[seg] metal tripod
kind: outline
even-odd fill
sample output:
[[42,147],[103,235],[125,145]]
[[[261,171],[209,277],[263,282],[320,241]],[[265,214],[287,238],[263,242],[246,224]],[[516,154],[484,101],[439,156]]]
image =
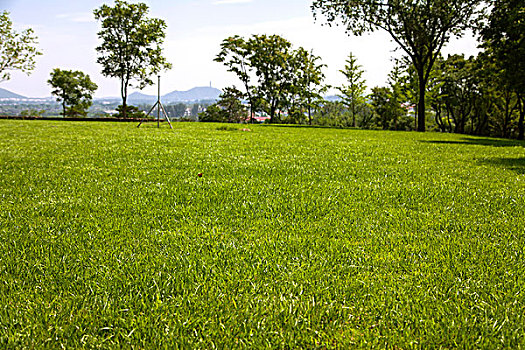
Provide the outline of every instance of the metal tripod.
[[[173,129],[170,119],[161,102],[160,93],[160,74],[158,77],[158,99],[157,101],[152,107],[147,114],[146,117],[147,118],[155,108],[156,106],[157,108],[157,127],[160,128],[160,118],[161,110],[171,129]],[[140,127],[141,125],[144,121],[144,120],[145,119],[141,120],[137,127]]]

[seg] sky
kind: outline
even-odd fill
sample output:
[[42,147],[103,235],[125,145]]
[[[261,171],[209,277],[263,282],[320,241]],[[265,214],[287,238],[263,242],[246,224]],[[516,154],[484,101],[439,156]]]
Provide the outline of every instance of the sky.
[[[150,7],[150,16],[166,20],[167,26],[164,54],[173,67],[170,71],[162,73],[161,93],[165,94],[175,90],[183,91],[199,86],[212,86],[220,89],[234,85],[241,86],[235,75],[226,71],[224,65],[212,61],[219,51],[222,40],[233,35],[248,37],[254,34],[278,34],[290,41],[296,49],[301,46],[321,57],[326,77],[325,83],[334,86],[342,86],[345,77],[338,71],[342,69],[351,51],[365,71],[364,77],[368,87],[384,86],[393,64],[392,57],[399,57],[402,53],[385,33],[380,31],[359,37],[347,35],[343,27],[329,27],[321,20],[315,21],[310,8],[311,0],[141,0]],[[100,27],[93,15],[93,10],[104,4],[113,5],[113,0],[44,0],[0,0],[0,11],[7,10],[17,32],[31,27],[39,39],[39,47],[43,54],[37,58],[37,66],[30,76],[20,72],[13,72],[10,81],[0,83],[0,87],[28,97],[50,97],[51,89],[47,82],[51,71],[55,68],[84,71],[99,86],[95,97],[119,96],[119,79],[101,76],[101,66],[96,63],[97,55],[95,49],[99,43],[97,35]],[[456,54],[474,55],[478,52],[476,40],[468,34],[460,39],[451,41],[444,49],[443,54]],[[147,94],[156,94],[157,86],[150,86],[141,91]],[[139,91],[132,87],[129,91]]]

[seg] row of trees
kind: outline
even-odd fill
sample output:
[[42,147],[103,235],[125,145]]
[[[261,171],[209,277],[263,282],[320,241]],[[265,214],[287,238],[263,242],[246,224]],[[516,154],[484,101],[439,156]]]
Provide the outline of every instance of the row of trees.
[[[525,7],[522,2],[511,0],[496,0],[493,4],[485,22],[478,27],[482,51],[477,57],[466,58],[462,55],[452,55],[445,59],[438,53],[428,75],[425,91],[425,110],[431,110],[425,116],[426,123],[440,131],[506,137],[524,138],[525,90]],[[421,106],[420,82],[416,67],[407,58],[399,62],[389,76],[388,86],[374,88],[369,99],[377,115],[376,124],[381,127],[399,129],[398,121],[406,121],[406,111],[399,107],[404,104]],[[367,117],[366,113],[362,113],[361,126],[368,126],[372,118]],[[401,128],[411,127],[405,122],[401,122]]]
[[[247,39],[237,36],[225,39],[216,60],[225,64],[229,71],[237,75],[243,86],[243,93],[233,87],[207,115],[211,120],[234,121],[232,117],[242,109],[230,101],[235,95],[248,101],[251,116],[256,111],[267,112],[272,122],[276,121],[276,112],[286,110],[288,117],[279,121],[294,122],[304,120],[305,113],[309,124],[337,125],[425,131],[429,127],[440,131],[523,138],[525,63],[525,6],[518,0],[496,0],[488,4],[481,0],[388,1],[364,0],[350,2],[339,0],[316,0],[312,6],[314,14],[330,23],[343,22],[350,33],[358,35],[379,29],[386,31],[405,53],[389,76],[388,86],[372,88],[371,95],[365,96],[366,84],[361,66],[357,64],[355,56],[350,55],[342,72],[348,83],[338,88],[341,102],[328,102],[318,99],[326,89],[322,84],[324,76],[320,59],[302,48],[293,51],[290,43],[278,36],[253,36]],[[468,28],[481,34],[483,52],[479,57],[466,59],[459,54],[445,59],[441,56],[441,48],[454,36],[460,36]],[[411,120],[411,109],[415,107],[415,121]],[[228,106],[235,106],[236,111],[228,111]]]
[[[349,126],[368,126],[372,124],[384,128],[408,128],[407,113],[403,106],[416,105],[415,128],[419,131],[426,131],[429,121],[442,131],[469,132],[480,134],[495,133],[510,138],[515,123],[518,129],[517,137],[523,138],[524,100],[525,12],[522,0],[379,0],[315,0],[312,5],[313,16],[328,23],[343,23],[349,33],[357,35],[376,30],[385,30],[405,53],[405,57],[390,75],[387,87],[374,87],[370,96],[364,97],[365,85],[360,67],[351,53],[343,72],[349,83],[339,88],[345,113],[349,115]],[[282,112],[286,112],[286,122],[311,122],[327,119],[314,117],[326,107],[320,96],[326,91],[320,58],[303,48],[294,49],[291,43],[278,35],[254,35],[248,38],[233,36],[224,40],[215,61],[222,63],[240,79],[241,89],[234,87],[225,90],[221,101],[211,108],[206,117],[227,121],[242,120],[243,106],[240,100],[248,101],[249,117],[257,111],[267,112],[272,122],[283,121]],[[166,25],[163,20],[147,17],[148,7],[143,3],[131,4],[121,0],[116,0],[114,6],[104,5],[94,11],[95,18],[101,23],[101,45],[96,48],[103,75],[120,79],[122,104],[119,110],[124,117],[128,114],[127,95],[133,81],[139,89],[152,84],[151,76],[171,67],[162,54]],[[2,16],[2,61],[0,67],[5,80],[7,69],[31,70],[34,66],[33,57],[39,53],[34,46],[36,39],[31,30],[18,34],[13,31],[6,12]],[[96,87],[80,72],[54,70],[50,83],[54,87],[65,82],[84,86],[66,89],[58,87],[55,92],[64,105],[64,115],[80,110],[89,103],[89,94]],[[481,33],[484,51],[480,57],[467,59],[457,55],[443,60],[440,51],[452,36],[461,36],[467,28]],[[341,106],[326,106],[333,111]]]
[[247,39],[238,36],[229,37],[222,42],[220,51],[214,61],[225,64],[229,72],[236,74],[242,84],[242,92],[235,87],[229,88],[226,92],[225,98],[230,100],[232,96],[244,97],[249,103],[250,117],[254,115],[255,111],[260,110],[266,112],[270,117],[271,122],[275,122],[280,111],[286,110],[291,114],[301,114],[304,110],[308,111],[309,120],[311,124],[311,111],[326,88],[322,84],[325,77],[322,71],[323,65],[317,62],[321,59],[303,48],[293,49],[292,44],[281,36],[275,35],[254,35]]
[[[122,105],[119,110],[122,117],[126,117],[130,109],[134,114],[137,109],[127,105],[128,88],[133,84],[140,89],[152,84],[151,76],[158,74],[162,70],[171,69],[171,64],[163,57],[162,47],[165,37],[166,23],[160,19],[148,17],[149,7],[143,3],[132,4],[121,0],[116,0],[114,6],[103,5],[94,11],[95,19],[101,23],[101,30],[97,33],[101,43],[96,49],[99,55],[97,62],[102,65],[102,72],[103,76],[118,78],[121,84]],[[11,21],[7,12],[3,11],[0,15],[0,81],[10,79],[10,70],[19,70],[28,74],[35,68],[35,56],[42,54],[37,48],[37,39],[31,29],[18,33],[13,30]],[[51,73],[51,77],[48,82],[53,88],[53,93],[63,105],[63,115],[85,115],[87,109],[91,104],[92,96],[97,87],[86,74],[78,71],[56,69]]]

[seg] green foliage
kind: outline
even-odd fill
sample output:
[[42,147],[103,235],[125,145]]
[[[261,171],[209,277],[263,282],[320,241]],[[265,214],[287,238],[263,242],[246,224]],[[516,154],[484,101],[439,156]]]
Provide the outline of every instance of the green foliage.
[[342,103],[338,101],[325,101],[317,111],[314,117],[314,123],[315,125],[335,127],[346,127],[350,125],[348,121],[348,112],[346,106]]
[[519,129],[518,139],[523,140],[525,136],[525,38],[525,6],[522,1],[516,0],[497,0],[492,2],[492,9],[489,19],[488,25],[482,30],[483,46],[489,56],[493,56],[496,66],[501,72],[500,86],[516,94],[517,103],[516,105],[519,110],[518,130]]
[[217,104],[213,104],[209,106],[208,106],[205,111],[200,114],[199,115],[199,121],[204,122],[224,122],[227,116],[227,112],[223,109]]
[[[139,119],[141,118],[145,118],[146,116],[145,112],[138,107],[137,106],[129,105],[126,106],[126,113],[124,113],[123,106],[124,105],[120,105],[115,108],[117,112],[116,117],[119,118],[135,118]],[[154,116],[150,114],[150,118],[153,118]]]
[[223,91],[217,104],[226,112],[224,121],[232,123],[244,122],[247,118],[247,113],[242,101],[244,94],[235,87],[227,87]]
[[172,104],[165,106],[165,109],[169,116],[172,118],[180,119],[185,117],[187,106],[186,104],[182,103],[178,103],[176,104]]
[[489,135],[510,138],[519,137],[520,113],[520,95],[505,82],[505,72],[500,68],[500,64],[490,50],[484,50],[479,56],[466,59],[461,55],[452,55],[445,59],[439,58],[431,74],[429,94],[429,101],[434,113],[434,118],[439,129],[444,132],[466,133],[477,135]]
[[291,79],[291,83],[287,92],[287,99],[286,103],[289,115],[293,118],[294,123],[303,123],[303,120],[306,116],[308,125],[312,125],[312,113],[319,107],[323,100],[323,94],[327,91],[328,87],[322,84],[325,78],[322,69],[326,66],[317,62],[322,59],[301,47],[293,52],[293,55],[289,62],[292,75]]
[[0,270],[2,278],[0,285],[0,348],[187,348],[191,349],[278,348],[300,349],[321,348],[446,348],[519,349],[525,347],[525,254],[525,146],[523,142],[456,135],[254,125],[250,133],[217,131],[217,126],[203,123],[176,123],[175,132],[146,125],[140,131],[126,123],[0,121]]
[[10,79],[10,71],[14,70],[18,70],[28,74],[35,68],[35,57],[42,54],[37,48],[37,39],[32,29],[27,29],[19,33],[13,30],[12,22],[7,11],[2,11],[0,14],[0,82],[5,81]]
[[254,95],[255,91],[256,81],[254,75],[254,68],[255,68],[251,62],[251,58],[253,55],[253,51],[251,47],[252,42],[237,35],[224,39],[221,45],[221,50],[213,61],[222,63],[227,67],[229,72],[235,73],[242,83],[245,90],[245,94],[250,106],[250,118],[252,117],[257,108],[257,96]]
[[244,122],[248,119],[248,115],[246,109],[242,103],[243,93],[234,87],[226,87],[222,93],[218,102],[209,106],[208,106],[205,112],[201,114],[199,120],[205,122],[218,122],[239,123]]
[[52,94],[56,96],[58,101],[62,103],[63,111],[63,116],[86,116],[88,108],[92,105],[93,94],[99,86],[92,82],[89,76],[80,71],[64,70],[56,68],[51,73],[51,77],[48,81],[48,83],[53,89]]
[[170,69],[172,65],[163,57],[162,47],[165,37],[166,24],[163,20],[155,18],[148,18],[148,6],[143,3],[131,4],[121,0],[116,0],[114,6],[103,5],[98,9],[94,11],[95,18],[100,21],[102,29],[98,32],[98,36],[102,43],[96,49],[99,55],[97,62],[103,66],[102,73],[105,76],[118,78],[121,83],[121,93],[124,118],[127,114],[127,102],[128,88],[132,81],[136,82],[136,87],[140,89],[153,84],[151,76],[163,70]]
[[228,67],[228,71],[235,73],[242,83],[245,90],[244,94],[250,105],[250,115],[257,111],[263,111],[269,115],[272,123],[277,121],[277,112],[287,110],[291,114],[302,114],[306,109],[311,123],[311,109],[319,105],[320,95],[327,89],[321,85],[324,78],[322,71],[323,65],[316,62],[321,59],[302,48],[294,50],[290,42],[278,35],[254,35],[247,40],[239,36],[234,36],[223,40],[220,51],[215,60],[222,63]]
[[262,104],[263,109],[270,117],[271,122],[276,121],[276,113],[278,109],[283,110],[285,106],[287,93],[292,88],[292,81],[294,74],[294,68],[290,63],[294,56],[291,43],[280,36],[276,35],[255,35],[250,39],[252,54],[250,62],[253,66],[257,76],[258,81],[257,92],[258,97],[267,103]]
[[344,69],[339,71],[346,77],[347,84],[339,88],[341,95],[339,95],[342,99],[344,104],[348,107],[352,120],[352,126],[357,127],[356,120],[358,109],[360,108],[365,104],[366,100],[364,95],[366,88],[366,82],[362,76],[364,72],[361,65],[357,64],[357,60],[354,55],[350,53],[345,65]]
[[[313,121],[313,124],[317,125],[342,128],[353,127],[354,118],[346,105],[340,101],[324,101],[316,111]],[[357,126],[364,129],[375,128],[374,112],[368,104],[362,104],[356,111],[355,117]]]
[[390,120],[390,106],[389,99],[391,92],[388,88],[384,87],[374,87],[370,96],[372,105],[375,111],[378,116],[378,124],[384,129],[388,129],[389,124]]
[[20,111],[19,115],[21,116],[28,117],[42,117],[46,112],[46,110],[36,109],[26,109],[21,111]]
[[443,45],[449,41],[451,35],[460,35],[465,30],[474,26],[478,17],[477,11],[484,2],[483,0],[387,0],[358,0],[349,2],[345,0],[314,0],[312,7],[315,15],[323,14],[329,23],[341,21],[346,25],[348,31],[357,35],[380,29],[386,31],[410,58],[418,77],[419,90],[418,95],[418,131],[425,131],[425,91],[430,73]]

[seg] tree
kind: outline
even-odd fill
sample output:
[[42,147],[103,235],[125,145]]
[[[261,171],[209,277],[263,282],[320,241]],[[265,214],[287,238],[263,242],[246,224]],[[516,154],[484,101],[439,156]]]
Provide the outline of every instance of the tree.
[[378,117],[377,122],[384,130],[388,128],[390,120],[390,116],[389,99],[391,92],[388,87],[374,87],[370,96],[372,106]]
[[348,84],[338,88],[341,93],[340,97],[342,98],[343,102],[349,109],[352,120],[352,127],[356,127],[356,122],[357,108],[365,102],[365,99],[363,95],[366,89],[366,82],[362,76],[364,72],[361,65],[357,64],[357,59],[350,53],[345,65],[344,69],[339,71],[346,77]]
[[229,72],[234,72],[242,83],[245,90],[245,94],[250,106],[250,121],[253,122],[253,117],[256,107],[256,102],[257,98],[254,94],[255,87],[253,70],[254,70],[251,60],[253,53],[251,46],[251,42],[237,35],[224,39],[221,45],[221,50],[214,60],[215,61],[224,64]]
[[35,57],[42,54],[36,47],[37,43],[37,39],[32,29],[27,29],[18,34],[12,27],[12,22],[7,11],[0,12],[0,82],[10,80],[10,71],[14,70],[18,70],[28,74],[35,68]]
[[316,17],[319,12],[324,15],[330,24],[341,19],[349,32],[358,35],[378,29],[385,30],[410,58],[417,73],[419,83],[417,117],[417,131],[425,131],[425,97],[426,85],[434,63],[440,52],[443,45],[449,41],[451,35],[459,36],[465,30],[472,27],[477,17],[477,10],[484,0],[336,0],[315,0],[311,7]]
[[292,82],[289,89],[290,101],[289,113],[295,111],[299,111],[302,115],[302,109],[306,109],[308,120],[308,124],[312,126],[312,109],[317,109],[321,104],[323,99],[322,94],[326,91],[328,87],[322,84],[325,78],[325,76],[322,70],[325,65],[317,63],[321,58],[301,47],[294,51],[291,62]]
[[232,123],[244,122],[246,119],[246,109],[242,103],[242,99],[244,94],[235,87],[227,87],[220,96],[220,100],[216,103],[226,112],[225,121]]
[[342,127],[346,126],[346,119],[347,108],[342,102],[338,101],[325,101],[316,112],[314,116],[314,123],[318,125],[336,127]]
[[47,82],[53,87],[52,94],[57,96],[57,100],[62,103],[63,112],[63,116],[70,115],[80,115],[84,116],[87,114],[87,110],[92,104],[93,95],[98,87],[95,83],[92,82],[89,76],[80,71],[63,70],[56,68],[51,73],[51,77]]
[[191,116],[195,118],[197,118],[201,107],[200,104],[196,103],[197,104],[193,104],[191,108]]
[[224,64],[230,72],[235,73],[243,85],[246,97],[250,105],[250,113],[251,117],[256,110],[264,110],[274,123],[277,111],[282,110],[292,105],[292,109],[299,103],[309,109],[315,104],[314,100],[323,90],[319,85],[324,78],[321,71],[322,65],[317,64],[318,57],[312,55],[303,49],[293,50],[290,42],[277,35],[254,35],[247,40],[238,36],[229,37],[222,42],[220,51],[215,60]]
[[204,113],[201,114],[200,121],[207,122],[222,122],[235,123],[244,122],[246,119],[246,109],[242,103],[241,100],[244,94],[235,87],[226,87],[220,97],[220,98],[216,103],[209,106]]
[[402,129],[406,130],[408,126],[406,122],[407,122],[407,109],[402,105],[407,103],[407,98],[403,91],[402,81],[403,79],[403,73],[402,68],[396,65],[392,70],[389,75],[388,83],[389,83],[390,94],[389,98],[390,114],[391,119],[390,124],[390,128],[396,130]]
[[184,103],[178,103],[174,105],[172,105],[172,108],[175,118],[183,118],[185,115],[187,107],[186,106]]
[[256,73],[258,80],[257,94],[259,99],[264,100],[262,107],[270,117],[270,122],[275,122],[276,114],[277,110],[282,109],[286,103],[286,96],[291,89],[294,71],[291,63],[295,53],[291,50],[292,45],[289,41],[278,35],[255,35],[250,38],[249,45],[251,52],[250,61]]
[[136,87],[140,89],[153,84],[151,76],[163,70],[172,68],[163,56],[161,47],[165,38],[166,23],[162,20],[155,18],[147,18],[148,6],[143,3],[130,4],[121,0],[116,0],[114,8],[103,4],[99,9],[94,11],[95,18],[101,22],[102,29],[98,33],[98,37],[102,40],[102,44],[96,48],[99,55],[97,62],[103,66],[102,73],[105,76],[119,78],[121,83],[122,111],[123,117],[127,116],[127,104],[128,88],[132,81],[136,82]]
[[477,85],[475,80],[474,63],[474,58],[472,57],[466,60],[463,55],[450,55],[447,59],[442,62],[440,69],[442,72],[442,84],[441,88],[443,101],[446,109],[447,116],[451,117],[454,124],[454,133],[465,133],[468,120],[472,117],[472,113],[476,99],[476,95]]
[[[116,112],[115,117],[120,118],[130,118],[135,119],[146,118],[146,114],[143,110],[136,106],[131,105],[127,105],[125,115],[124,112],[124,106],[122,105],[118,105],[115,109],[117,113]],[[154,116],[150,114],[149,118],[154,118]]]
[[481,32],[484,41],[483,47],[493,55],[496,60],[496,65],[503,73],[503,79],[505,86],[515,93],[517,97],[519,112],[518,131],[518,139],[523,140],[525,135],[524,121],[525,117],[525,6],[522,0],[494,0],[492,3],[492,10],[490,14],[488,24]]

